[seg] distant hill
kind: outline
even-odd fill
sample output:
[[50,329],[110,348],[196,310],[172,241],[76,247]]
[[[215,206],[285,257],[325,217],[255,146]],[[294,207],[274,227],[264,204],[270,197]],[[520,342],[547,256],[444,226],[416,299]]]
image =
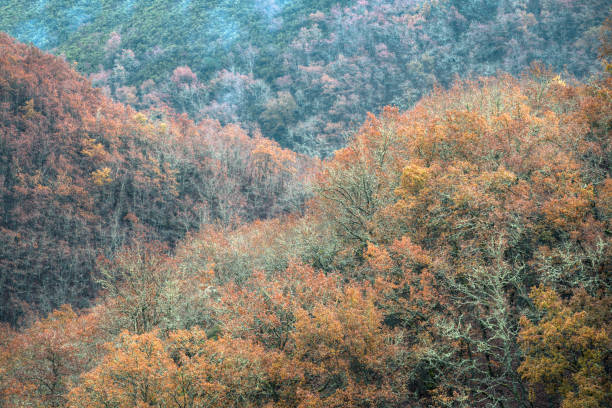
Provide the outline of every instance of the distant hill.
[[[353,1],[307,0],[171,1],[167,0],[29,1],[9,0],[5,6],[0,6],[0,28],[21,40],[66,56],[69,61],[77,61],[79,71],[90,75],[94,84],[116,99],[140,108],[165,105],[199,120],[214,118],[224,123],[240,122],[249,132],[257,128],[284,146],[315,155],[325,155],[345,144],[345,134],[363,121],[366,112],[391,103],[406,109],[437,84],[448,86],[456,76],[462,77],[495,74],[498,69],[517,75],[536,59],[579,78],[585,78],[596,72],[599,28],[609,11],[609,2],[604,0],[569,1],[559,0],[438,0]],[[194,75],[190,86],[172,80],[175,69],[187,66]]]

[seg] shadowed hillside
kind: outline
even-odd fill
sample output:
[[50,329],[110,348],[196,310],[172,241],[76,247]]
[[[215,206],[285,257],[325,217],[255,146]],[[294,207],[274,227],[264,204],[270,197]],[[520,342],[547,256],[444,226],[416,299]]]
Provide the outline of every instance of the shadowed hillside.
[[68,301],[83,307],[96,290],[92,274],[96,257],[110,254],[134,239],[158,240],[170,246],[183,236],[203,223],[265,218],[300,209],[309,189],[302,183],[314,162],[279,147],[275,142],[259,137],[252,138],[236,126],[222,126],[212,119],[196,125],[184,116],[165,115],[162,111],[148,116],[111,101],[62,60],[34,48],[16,43],[2,33],[0,40],[0,112],[1,225],[0,288],[1,294],[0,319],[15,322],[25,301],[38,310],[48,311]]

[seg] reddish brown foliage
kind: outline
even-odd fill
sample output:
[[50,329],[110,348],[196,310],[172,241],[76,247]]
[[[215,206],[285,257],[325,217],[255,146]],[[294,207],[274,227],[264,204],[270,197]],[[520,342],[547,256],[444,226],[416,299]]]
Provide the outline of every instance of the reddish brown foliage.
[[199,228],[201,223],[263,218],[300,210],[308,191],[303,188],[315,162],[281,148],[275,143],[259,137],[253,139],[236,126],[221,127],[216,121],[204,121],[197,126],[184,116],[153,118],[111,101],[93,88],[64,61],[27,46],[15,43],[3,33],[0,37],[0,70],[4,73],[0,79],[0,188],[1,292],[0,319],[16,322],[21,312],[20,302],[32,302],[35,308],[46,311],[68,301],[83,307],[96,289],[91,278],[97,253],[109,256],[136,236],[163,241],[171,246],[188,231]]

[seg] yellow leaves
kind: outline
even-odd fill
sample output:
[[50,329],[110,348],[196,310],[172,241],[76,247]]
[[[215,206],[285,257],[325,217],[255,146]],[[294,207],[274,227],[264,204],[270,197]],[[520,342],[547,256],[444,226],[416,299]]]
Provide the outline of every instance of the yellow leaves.
[[545,310],[549,313],[557,313],[562,310],[563,303],[560,297],[551,289],[541,286],[533,289],[530,295],[535,304],[538,309]]
[[143,113],[139,112],[132,117],[133,119],[134,120],[140,124],[144,124],[148,122],[148,118]]
[[111,182],[112,181],[112,177],[110,176],[111,170],[108,166],[103,168],[99,169],[92,172],[91,175],[92,180],[96,185],[101,186],[102,186]]
[[34,105],[34,101],[33,99],[29,99],[24,106],[23,106],[19,109],[23,112],[24,118],[33,120],[38,118],[38,117],[42,115],[37,111],[35,110]]
[[401,187],[396,192],[401,195],[408,195],[412,196],[417,195],[419,191],[425,187],[431,176],[430,168],[423,167],[415,164],[411,164],[403,169],[401,177]]
[[559,85],[557,86],[565,87],[567,86],[566,82],[562,79],[560,75],[557,75],[551,79],[550,82],[552,84]]
[[81,151],[82,154],[98,161],[102,161],[108,159],[108,154],[104,147],[101,143],[96,143],[96,140],[92,138],[87,138],[82,141],[83,147]]
[[[605,327],[595,327],[586,310],[575,310],[563,301],[559,295],[551,289],[539,287],[532,291],[531,296],[538,310],[544,314],[539,323],[533,323],[523,316],[520,321],[521,329],[518,340],[526,356],[518,371],[531,385],[531,398],[535,398],[535,388],[538,384],[543,385],[548,394],[561,396],[562,402],[561,407],[576,407],[580,406],[603,407],[605,403],[605,396],[612,388],[610,381],[604,374],[604,364],[612,342]],[[596,302],[595,299],[587,297],[587,302]]]

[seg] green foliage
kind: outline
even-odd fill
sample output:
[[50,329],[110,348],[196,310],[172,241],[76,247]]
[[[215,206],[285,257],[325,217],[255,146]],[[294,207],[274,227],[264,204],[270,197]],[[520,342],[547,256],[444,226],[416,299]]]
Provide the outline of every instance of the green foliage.
[[[278,0],[155,1],[101,0],[73,3],[57,0],[12,2],[0,9],[0,29],[77,62],[79,71],[90,75],[93,82],[114,98],[139,108],[148,108],[166,105],[197,120],[214,117],[224,123],[238,122],[251,132],[258,128],[284,146],[313,155],[326,156],[345,143],[345,132],[354,130],[368,111],[375,112],[388,103],[407,109],[436,85],[449,86],[456,77],[494,75],[498,69],[517,75],[532,61],[538,60],[581,78],[597,73],[598,31],[605,17],[606,1],[572,2],[557,0],[548,2],[502,1],[418,1]],[[188,66],[198,76],[199,84],[189,92],[189,103],[185,103],[185,93],[175,88],[170,78],[176,68]],[[219,79],[227,74],[248,77],[248,82],[235,82],[232,91],[218,88]],[[292,97],[299,109],[278,115],[279,93]],[[109,46],[109,40],[118,35],[120,39],[115,48]]]

